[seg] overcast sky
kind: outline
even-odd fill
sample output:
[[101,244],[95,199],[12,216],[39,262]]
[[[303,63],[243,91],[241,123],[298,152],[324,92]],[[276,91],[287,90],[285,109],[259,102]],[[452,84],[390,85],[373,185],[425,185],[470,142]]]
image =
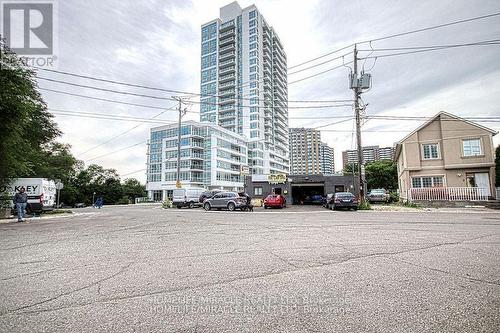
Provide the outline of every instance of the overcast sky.
[[[67,0],[59,2],[59,34],[58,70],[145,85],[199,93],[200,61],[200,25],[217,17],[221,7],[230,1],[188,1]],[[450,49],[381,59],[360,64],[373,75],[373,87],[361,97],[368,104],[366,115],[431,116],[442,110],[464,117],[500,116],[500,60],[500,45]],[[288,57],[288,67],[356,42],[500,11],[500,1],[432,1],[355,1],[238,1],[243,8],[254,3],[280,36]],[[71,117],[56,115],[56,120],[64,134],[61,140],[72,145],[74,154],[83,161],[97,157],[91,161],[116,170],[122,175],[146,168],[146,143],[105,156],[109,153],[147,140],[150,124],[143,124],[126,134],[86,153],[82,153],[137,125],[133,122]],[[372,48],[382,48],[462,43],[496,39],[500,36],[500,16],[372,43]],[[353,98],[347,82],[348,68],[340,68],[304,81],[289,85],[289,100],[325,100]],[[42,91],[50,109],[58,109],[149,118],[159,114],[159,110],[110,103]],[[422,122],[369,120],[364,124],[363,145],[391,146]],[[171,107],[175,102],[119,95],[39,80],[40,87],[152,106]],[[336,170],[341,168],[341,152],[354,146],[352,120],[346,123],[323,128],[322,139],[335,148]],[[112,89],[167,97],[171,94],[114,85],[41,72],[39,76],[53,78]],[[289,117],[334,116],[352,115],[352,108],[346,107],[318,110],[289,109]],[[288,77],[290,82],[342,64],[339,59]],[[290,119],[290,127],[316,127],[335,120],[304,120]],[[176,112],[168,111],[158,118],[176,120]],[[137,172],[126,177],[135,177],[145,182],[144,172]],[[500,129],[500,123],[481,123],[496,130]],[[197,114],[189,113],[186,119],[200,120]],[[370,44],[362,44],[359,49],[370,50]],[[190,111],[198,111],[199,107],[193,104]],[[335,54],[316,63],[339,56]],[[498,134],[494,143],[500,142]]]

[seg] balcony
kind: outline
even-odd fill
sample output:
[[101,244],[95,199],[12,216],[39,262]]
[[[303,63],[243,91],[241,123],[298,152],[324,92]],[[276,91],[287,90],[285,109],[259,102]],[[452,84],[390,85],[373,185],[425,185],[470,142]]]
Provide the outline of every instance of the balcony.
[[227,66],[232,66],[230,65],[234,66],[235,64],[235,59],[233,59],[235,58],[231,59],[221,62],[219,62],[219,69],[223,68]]
[[235,29],[230,29],[220,33],[219,38],[222,39],[225,37],[230,36],[234,36],[235,34]]
[[223,90],[220,90],[219,92],[219,96],[222,97],[227,97],[231,95],[235,95],[235,90],[233,89],[227,89]]
[[219,53],[222,57],[222,54],[224,54],[228,52],[230,52],[235,50],[235,46],[234,44],[232,45],[228,45],[220,48],[219,51]]
[[233,103],[233,105],[235,101],[235,97],[234,96],[230,96],[228,97],[220,98],[219,100],[219,104],[222,105],[228,104],[229,103]]
[[219,70],[219,75],[222,75],[220,76],[227,74],[236,72],[235,71],[235,66],[229,66],[231,67],[226,67],[222,69]]
[[227,53],[220,54],[219,59],[219,61],[223,62],[224,61],[235,57],[235,52],[225,52]]
[[234,87],[235,85],[235,81],[229,81],[231,82],[222,83],[224,84],[219,84],[219,89],[229,88],[230,87]]
[[228,121],[221,121],[220,120],[219,125],[223,127],[228,126],[232,126],[236,125],[236,121],[235,120],[232,120]]
[[234,29],[235,25],[235,24],[234,20],[232,20],[221,24],[219,30],[221,34],[229,29]]
[[224,45],[234,44],[235,40],[235,38],[233,37],[228,37],[230,38],[226,38],[219,40],[219,46],[221,47],[226,46]]
[[234,74],[227,74],[229,75],[220,76],[219,81],[221,83],[222,83],[233,80],[234,81],[236,77]]
[[220,113],[219,118],[220,122],[222,120],[232,119],[236,117],[234,110],[233,111],[223,112],[221,110],[221,115]]

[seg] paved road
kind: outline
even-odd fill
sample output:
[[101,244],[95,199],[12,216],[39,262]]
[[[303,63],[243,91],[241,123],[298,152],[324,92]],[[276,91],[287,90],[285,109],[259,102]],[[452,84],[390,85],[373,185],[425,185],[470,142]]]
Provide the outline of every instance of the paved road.
[[253,213],[205,212],[201,210],[165,210],[150,206],[106,207],[100,211],[84,209],[76,216],[34,221],[29,224],[0,224],[0,332],[323,332],[498,332],[500,325],[500,213],[492,212],[451,213],[429,212],[332,212],[318,208],[257,211]]

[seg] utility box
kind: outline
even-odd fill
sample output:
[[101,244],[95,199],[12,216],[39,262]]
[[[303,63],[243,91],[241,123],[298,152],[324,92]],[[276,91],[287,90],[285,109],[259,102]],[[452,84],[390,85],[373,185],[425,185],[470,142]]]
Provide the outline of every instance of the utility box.
[[358,87],[362,89],[369,89],[371,86],[371,74],[363,73],[362,73],[360,78],[358,81]]
[[357,88],[358,86],[358,78],[354,74],[350,74],[349,77],[349,88],[352,89]]

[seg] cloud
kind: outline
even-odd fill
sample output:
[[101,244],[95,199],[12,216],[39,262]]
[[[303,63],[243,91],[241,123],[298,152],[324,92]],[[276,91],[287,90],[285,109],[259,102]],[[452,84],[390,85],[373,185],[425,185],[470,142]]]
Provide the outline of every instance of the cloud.
[[[100,1],[96,0],[82,1],[71,0],[60,2],[59,14],[60,70],[144,85],[198,93],[200,84],[200,26],[218,16],[220,8],[231,1]],[[480,6],[468,1],[359,1],[296,1],[275,0],[254,2],[279,35],[291,66],[358,41],[499,11],[499,1],[482,1]],[[373,88],[362,97],[368,103],[367,114],[416,115],[432,115],[443,109],[460,116],[475,115],[499,115],[500,92],[496,80],[500,71],[500,45],[439,51],[396,57],[378,58],[372,70]],[[64,132],[62,140],[71,143],[75,154],[83,159],[105,154],[147,139],[151,124],[145,124],[127,134],[86,154],[80,153],[137,125],[130,122],[56,116],[57,121]],[[500,33],[499,17],[372,43],[374,48],[445,44],[496,38]],[[347,83],[348,69],[344,67],[289,86],[289,100],[324,100],[353,98]],[[150,118],[160,111],[98,101],[53,93],[42,92],[50,108]],[[408,131],[418,126],[418,122],[401,121],[385,122],[370,120],[363,127],[368,130],[378,128],[394,132],[363,133],[363,144],[391,145]],[[123,175],[145,167],[145,144],[95,161],[107,167],[114,167]],[[175,106],[175,102],[127,96],[41,81],[39,86],[103,98],[162,107]],[[352,147],[352,121],[324,128],[335,131],[322,131],[322,139],[334,147],[337,168],[341,167],[341,151]],[[173,94],[97,82],[41,72],[42,76],[112,89],[168,97]],[[315,110],[289,109],[289,117],[352,115],[352,109],[347,107]],[[342,64],[339,59],[288,77],[290,82]],[[291,120],[291,126],[318,126],[332,121],[327,119],[307,120]],[[176,120],[176,110],[162,114],[161,119]],[[242,8],[251,5],[252,1],[239,1]],[[364,69],[371,68],[374,62],[367,60]],[[359,49],[370,50],[370,45],[365,43]],[[333,54],[320,60],[332,59],[340,54]],[[196,113],[185,118],[197,120]],[[144,174],[138,172],[137,177],[144,181]],[[199,105],[192,105],[190,110],[197,111]],[[349,61],[352,57],[349,53],[344,60]],[[371,53],[362,51],[360,57]],[[498,129],[498,125],[491,123],[491,127]]]

